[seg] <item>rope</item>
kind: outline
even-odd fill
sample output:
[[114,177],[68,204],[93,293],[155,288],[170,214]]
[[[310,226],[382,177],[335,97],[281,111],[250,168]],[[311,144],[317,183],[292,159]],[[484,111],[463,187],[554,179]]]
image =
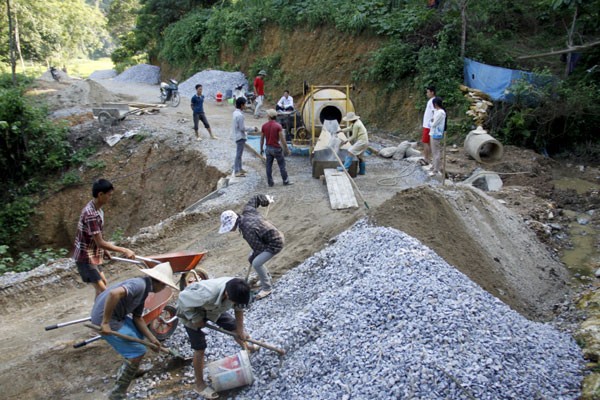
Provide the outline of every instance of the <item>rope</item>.
[[[390,177],[381,178],[377,180],[377,184],[381,186],[388,186],[390,187],[399,186],[399,179],[409,176],[413,174],[418,167],[414,164],[410,164],[401,168],[398,175]],[[386,182],[392,179],[392,182],[388,183]]]

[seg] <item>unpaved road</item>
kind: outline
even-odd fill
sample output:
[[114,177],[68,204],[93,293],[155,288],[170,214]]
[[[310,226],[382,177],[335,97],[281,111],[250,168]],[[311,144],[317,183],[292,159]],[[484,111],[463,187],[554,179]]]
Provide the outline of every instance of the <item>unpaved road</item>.
[[[476,211],[482,215],[482,226],[509,231],[512,223],[519,223],[517,216],[511,213],[504,216],[485,201],[455,194],[454,206],[445,206],[441,192],[417,188],[430,182],[424,172],[403,162],[386,160],[373,156],[368,161],[368,175],[356,180],[371,209],[330,210],[326,186],[311,177],[311,168],[307,157],[288,157],[288,169],[295,186],[267,188],[263,162],[247,151],[244,156],[245,167],[252,176],[231,183],[230,192],[245,188],[242,196],[223,196],[197,208],[195,213],[176,216],[163,225],[147,230],[130,241],[133,248],[140,256],[182,250],[209,251],[201,264],[212,276],[245,275],[249,250],[247,245],[237,234],[217,235],[220,212],[228,208],[239,210],[252,195],[258,193],[273,194],[278,201],[270,208],[268,218],[286,234],[285,250],[270,262],[269,267],[275,278],[297,265],[327,244],[330,239],[360,218],[369,215],[378,223],[404,229],[432,247],[482,286],[520,311],[531,316],[540,317],[551,307],[551,303],[563,294],[566,275],[559,265],[555,264],[532,234],[517,231],[512,238],[506,234],[498,235],[504,240],[519,242],[517,247],[505,242],[502,252],[514,251],[523,260],[521,265],[507,265],[489,274],[486,265],[495,263],[489,249],[495,245],[478,246],[485,237],[472,239],[470,229],[454,229],[451,224],[460,224],[460,214]],[[79,325],[45,332],[43,326],[88,316],[93,300],[92,289],[80,283],[74,270],[55,270],[50,274],[2,289],[3,309],[0,319],[0,386],[6,399],[68,398],[73,399],[98,399],[112,386],[111,376],[120,362],[118,356],[101,341],[80,349],[72,349],[72,344],[89,336],[84,327]],[[234,156],[234,144],[229,138],[232,106],[207,103],[206,111],[214,131],[221,140],[196,142],[191,136],[191,115],[186,98],[179,107],[161,109],[160,114],[132,118],[131,122],[153,127],[152,135],[160,145],[172,146],[175,151],[198,152],[198,163],[208,164],[226,174]],[[143,102],[152,102],[157,96],[158,86],[101,81],[110,92]],[[532,288],[512,286],[508,276],[512,267],[525,271],[524,278],[542,286],[531,293],[534,301],[526,302],[522,293]],[[135,268],[125,264],[114,264],[108,267],[107,274],[111,283],[137,274]],[[161,394],[177,396],[182,377],[173,376],[161,383]],[[89,188],[83,188],[77,201],[62,200],[62,207],[70,209],[77,215],[87,199]],[[537,271],[535,256],[543,257],[554,273]],[[119,146],[102,148],[106,160],[116,157]],[[256,121],[248,114],[246,118],[248,126],[260,125],[265,119]],[[462,169],[469,169],[474,163],[460,159]],[[401,189],[418,187],[407,194],[397,194]],[[119,216],[116,226],[126,223],[126,216]],[[434,232],[443,232],[446,240],[440,240]],[[117,187],[117,196],[128,196],[123,192]],[[468,220],[467,224],[478,226],[478,221]],[[531,253],[528,258],[522,254],[524,248]],[[229,159],[221,157],[224,150],[230,155]],[[105,218],[114,218],[109,208]],[[197,175],[198,185],[205,178]],[[456,252],[465,242],[469,246]]]

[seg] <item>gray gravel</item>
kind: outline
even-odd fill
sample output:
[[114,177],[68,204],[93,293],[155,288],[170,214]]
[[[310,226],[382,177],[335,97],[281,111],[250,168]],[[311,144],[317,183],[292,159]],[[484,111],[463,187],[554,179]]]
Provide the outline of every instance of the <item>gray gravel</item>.
[[146,64],[140,64],[131,67],[126,70],[114,78],[115,81],[134,82],[152,84],[158,84],[160,81],[160,67]]
[[117,72],[113,69],[108,69],[110,70],[97,70],[91,73],[89,77],[89,79],[109,79],[113,78],[117,76]]
[[[546,324],[529,321],[489,294],[414,238],[392,228],[372,227],[360,220],[354,227],[332,240],[331,245],[307,260],[278,281],[271,296],[254,304],[246,315],[247,327],[253,337],[286,349],[287,354],[281,358],[265,349],[251,356],[255,381],[252,385],[221,397],[248,399],[551,399],[576,399],[579,394],[583,363],[579,348],[571,337]],[[240,350],[229,337],[210,331],[208,335],[209,345],[207,356],[210,362]],[[185,354],[192,355],[184,330],[179,327],[168,343]],[[149,388],[143,379],[132,390],[132,395],[151,392],[160,399],[160,393]],[[186,383],[193,384],[192,367],[185,369]],[[186,398],[195,398],[191,391],[182,394]]]
[[219,90],[222,94],[224,99],[227,90],[233,90],[238,86],[243,84],[246,90],[248,87],[248,82],[244,74],[240,72],[229,72],[217,70],[204,70],[194,75],[179,85],[180,94],[191,98],[195,93],[196,95],[195,84],[203,84],[203,93],[206,98],[214,99],[215,95]]

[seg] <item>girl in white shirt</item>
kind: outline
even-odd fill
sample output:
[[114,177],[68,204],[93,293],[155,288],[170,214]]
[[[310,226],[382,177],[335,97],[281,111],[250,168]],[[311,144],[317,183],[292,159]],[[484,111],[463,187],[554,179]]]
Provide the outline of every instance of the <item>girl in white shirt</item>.
[[433,117],[431,121],[430,135],[432,155],[433,170],[431,175],[433,175],[441,173],[441,143],[445,133],[446,127],[446,113],[443,107],[443,103],[441,98],[435,97],[433,101],[434,110]]

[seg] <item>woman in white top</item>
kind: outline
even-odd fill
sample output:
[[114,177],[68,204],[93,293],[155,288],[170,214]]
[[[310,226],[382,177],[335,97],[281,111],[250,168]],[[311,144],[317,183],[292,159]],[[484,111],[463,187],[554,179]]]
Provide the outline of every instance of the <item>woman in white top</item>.
[[445,133],[446,127],[446,114],[441,97],[436,97],[433,100],[434,112],[430,127],[430,136],[432,155],[433,170],[431,174],[432,175],[441,173],[441,143]]

